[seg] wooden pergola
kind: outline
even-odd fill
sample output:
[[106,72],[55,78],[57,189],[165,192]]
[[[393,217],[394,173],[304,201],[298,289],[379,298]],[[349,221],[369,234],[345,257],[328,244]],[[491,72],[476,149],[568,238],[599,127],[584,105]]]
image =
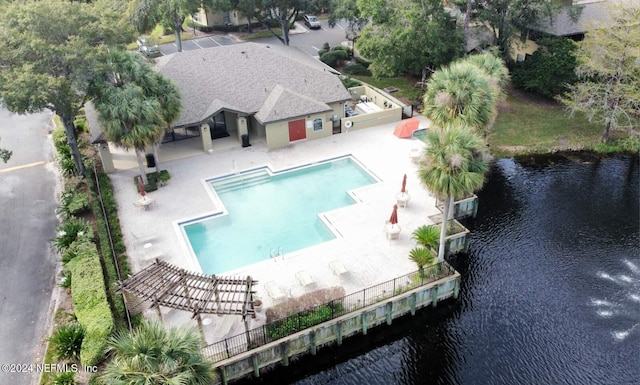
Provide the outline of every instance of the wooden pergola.
[[201,314],[232,315],[241,315],[245,325],[245,330],[248,331],[248,323],[247,316],[254,316],[253,299],[254,292],[253,287],[258,283],[249,276],[243,279],[234,277],[219,277],[215,275],[207,275],[190,272],[166,262],[156,259],[154,263],[134,275],[119,283],[118,292],[126,292],[132,294],[145,301],[151,302],[151,307],[156,309],[158,317],[162,320],[160,306],[191,312],[196,319],[204,341]]

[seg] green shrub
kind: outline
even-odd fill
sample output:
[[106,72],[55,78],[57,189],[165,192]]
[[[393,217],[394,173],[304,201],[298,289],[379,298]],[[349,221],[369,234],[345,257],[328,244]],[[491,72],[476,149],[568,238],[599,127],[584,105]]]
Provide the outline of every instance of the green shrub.
[[346,66],[343,68],[343,72],[353,75],[358,75],[371,76],[371,72],[366,68],[360,64],[355,64]]
[[57,230],[58,235],[53,242],[58,251],[66,250],[69,246],[79,238],[89,239],[93,239],[93,232],[87,222],[77,218],[71,217],[64,220],[61,226]]
[[[96,220],[98,232],[98,243],[101,253],[105,270],[105,276],[107,292],[113,307],[114,316],[117,327],[124,327],[126,318],[125,307],[122,295],[115,292],[115,283],[119,279],[107,231],[107,222],[104,217],[100,203],[96,198],[92,202],[92,207]],[[98,173],[98,179],[100,184],[102,200],[107,214],[109,228],[113,242],[114,249],[121,275],[125,277],[130,273],[130,269],[123,239],[117,211],[117,204],[114,198],[112,186],[110,180],[107,175],[103,173]],[[95,192],[97,187],[93,176],[88,179],[91,190]]]
[[56,375],[53,381],[53,385],[76,385],[77,383],[75,379],[75,373],[73,372],[63,372]]
[[59,286],[65,288],[70,288],[71,286],[71,274],[69,270],[65,269],[63,269],[62,272],[62,277]]
[[84,213],[88,211],[90,206],[89,203],[89,198],[87,194],[78,191],[74,189],[66,189],[61,195],[61,199],[60,206],[57,211],[65,217],[76,216]]
[[340,60],[346,60],[348,56],[348,55],[345,51],[341,50],[333,50],[328,52],[327,52],[320,56],[320,60],[324,63],[330,66],[335,68]]
[[361,82],[355,79],[348,77],[342,77],[341,80],[346,89],[348,88],[360,86],[363,84]]
[[80,358],[83,365],[97,365],[104,357],[104,351],[106,340],[114,327],[114,321],[108,301],[104,282],[102,266],[97,254],[96,255],[73,259],[67,265],[72,275],[71,291],[74,310],[79,323],[84,327],[85,334],[80,353]]
[[328,42],[325,42],[322,47],[323,50],[328,51],[330,50],[330,46]]
[[83,133],[87,133],[88,131],[88,125],[85,119],[77,119],[74,121],[75,129],[76,127],[76,132]]
[[439,242],[440,234],[440,230],[438,226],[430,225],[423,225],[415,230],[412,234],[412,238],[420,245],[426,248],[430,248],[434,249],[438,246]]
[[98,254],[96,246],[90,239],[84,237],[80,237],[71,243],[65,250],[62,254],[62,261],[65,265],[72,260],[78,257],[83,258],[92,257]]
[[357,63],[368,69],[371,63],[364,59],[356,56],[354,57],[356,62]]
[[167,182],[172,178],[167,170],[161,170],[157,177],[157,181],[160,183],[165,183]]
[[[285,319],[273,322],[267,325],[267,333],[271,339],[279,339],[307,328],[314,326],[331,319],[333,312],[331,307],[327,305],[323,305],[315,309],[301,312]],[[339,313],[343,310],[335,312]]]
[[62,325],[49,340],[54,345],[56,357],[59,360],[67,360],[65,359],[76,361],[79,357],[83,339],[84,337],[84,330],[80,324],[74,323],[75,324]]
[[413,262],[415,262],[419,269],[422,270],[424,266],[432,264],[435,258],[434,253],[429,249],[422,247],[417,247],[410,250],[409,257]]
[[67,144],[67,138],[63,126],[61,126],[57,128],[52,132],[52,137],[55,148],[58,149],[62,146],[66,146]]
[[325,54],[325,53],[329,52],[329,50],[323,49],[319,49],[317,53],[319,57],[323,57],[321,56]]
[[348,55],[350,51],[350,50],[348,47],[340,45],[337,45],[333,47],[332,46],[330,50],[333,51],[343,51]]

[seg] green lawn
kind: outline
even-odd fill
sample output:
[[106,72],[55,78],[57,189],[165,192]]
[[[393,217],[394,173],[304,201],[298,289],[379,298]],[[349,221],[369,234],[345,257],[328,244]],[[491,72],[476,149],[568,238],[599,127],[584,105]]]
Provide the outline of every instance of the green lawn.
[[385,88],[389,86],[393,86],[399,89],[399,91],[393,93],[392,96],[405,102],[411,104],[418,104],[418,99],[420,95],[420,89],[413,86],[415,81],[403,77],[385,78],[378,79],[368,76],[358,76],[350,76],[353,78],[362,81],[380,89]]
[[493,155],[504,156],[526,153],[545,153],[558,150],[568,150],[591,149],[600,142],[602,133],[601,125],[589,123],[584,116],[579,115],[569,116],[560,104],[553,102],[539,99],[518,91],[509,90],[506,101],[500,104],[497,119],[489,134],[488,139]]

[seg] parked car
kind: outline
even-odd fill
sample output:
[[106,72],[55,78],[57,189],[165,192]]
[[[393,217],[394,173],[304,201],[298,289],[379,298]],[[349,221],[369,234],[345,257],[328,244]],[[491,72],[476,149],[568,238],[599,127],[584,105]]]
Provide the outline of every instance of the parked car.
[[154,40],[147,36],[143,35],[138,37],[136,42],[137,42],[139,52],[143,54],[148,57],[158,55],[160,54],[160,50],[158,46]]
[[307,27],[311,29],[319,29],[322,27],[321,26],[320,22],[316,16],[310,15],[305,15],[304,18],[304,22]]

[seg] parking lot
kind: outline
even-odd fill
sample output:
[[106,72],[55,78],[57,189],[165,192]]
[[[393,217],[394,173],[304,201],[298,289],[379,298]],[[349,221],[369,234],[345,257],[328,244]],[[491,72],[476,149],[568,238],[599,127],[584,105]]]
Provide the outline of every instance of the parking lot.
[[[187,51],[214,47],[239,43],[241,41],[236,41],[233,37],[226,35],[213,35],[190,40],[182,40],[182,47],[183,51]],[[164,44],[159,47],[163,55],[173,54],[177,52],[177,43],[170,43],[168,44]]]

